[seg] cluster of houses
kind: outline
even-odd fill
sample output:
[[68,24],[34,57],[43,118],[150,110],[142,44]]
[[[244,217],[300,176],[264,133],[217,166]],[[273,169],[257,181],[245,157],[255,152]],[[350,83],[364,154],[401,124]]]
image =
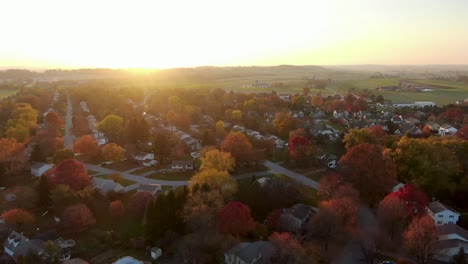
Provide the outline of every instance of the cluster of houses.
[[[468,249],[468,230],[465,229],[457,225],[457,223],[461,214],[454,209],[438,201],[433,201],[426,207],[426,213],[433,219],[438,231],[438,240],[435,246],[437,252],[434,257],[442,261],[449,261],[453,256],[457,254],[460,248],[463,248],[467,253]],[[398,183],[393,189],[393,191],[397,191],[405,185],[402,183]]]
[[108,141],[108,140],[104,135],[103,133],[98,131],[97,126],[97,121],[95,116],[91,114],[88,106],[86,102],[82,101],[80,103],[81,110],[89,116],[86,117],[88,124],[88,126],[94,138],[98,143],[98,145],[105,145]]
[[274,142],[277,148],[283,148],[287,145],[285,141],[274,135],[270,135],[266,136],[261,135],[260,132],[254,130],[248,129],[242,126],[238,125],[234,125],[231,130],[235,132],[241,132],[245,134],[249,137],[253,138],[257,140],[270,140]]

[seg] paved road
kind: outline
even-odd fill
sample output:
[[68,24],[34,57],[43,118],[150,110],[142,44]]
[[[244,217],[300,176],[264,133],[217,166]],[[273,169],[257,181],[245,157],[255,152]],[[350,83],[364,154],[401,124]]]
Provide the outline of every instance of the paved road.
[[274,172],[285,175],[298,181],[304,184],[317,190],[318,190],[319,186],[319,183],[306,177],[306,176],[302,175],[287,169],[279,165],[269,161],[267,161],[263,164],[267,167],[268,167],[271,172]]
[[73,149],[74,136],[71,132],[71,128],[73,127],[72,120],[73,112],[72,103],[69,95],[67,92],[67,110],[65,120],[65,134],[63,138],[64,144],[64,148]]
[[96,165],[85,163],[86,166],[88,170],[91,170],[99,172],[99,173],[109,175],[107,174],[119,173],[123,178],[143,184],[159,184],[169,186],[179,186],[188,185],[188,181],[171,181],[161,180],[146,178],[142,176],[134,175],[129,173],[123,172],[118,171],[106,168]]

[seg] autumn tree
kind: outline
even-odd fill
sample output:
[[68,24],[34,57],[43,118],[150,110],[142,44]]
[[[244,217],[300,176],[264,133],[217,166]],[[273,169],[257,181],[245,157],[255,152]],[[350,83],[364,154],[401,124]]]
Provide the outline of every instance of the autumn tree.
[[204,153],[200,156],[201,165],[200,166],[200,170],[215,169],[213,170],[224,171],[231,171],[235,168],[235,163],[234,159],[229,152],[223,152],[216,149],[212,149]]
[[409,216],[420,215],[420,216],[426,213],[425,210],[429,203],[429,199],[425,193],[416,189],[413,185],[409,184],[405,184],[405,185],[390,195],[394,195],[404,202],[406,205]]
[[393,241],[396,235],[401,234],[407,224],[408,220],[408,215],[405,203],[395,195],[388,195],[379,203],[378,210],[378,220],[381,227],[384,230],[390,235],[390,239]]
[[60,184],[68,185],[71,189],[76,190],[80,190],[87,186],[90,186],[91,180],[87,172],[87,170],[84,164],[75,159],[66,159],[50,170],[46,174],[52,184],[52,185],[56,186]]
[[84,135],[79,138],[74,142],[73,149],[87,160],[91,160],[98,156],[99,154],[99,146],[97,141],[90,135]]
[[378,202],[391,188],[392,184],[396,177],[396,168],[394,163],[388,155],[384,153],[382,147],[366,143],[365,143],[352,147],[340,160],[341,171],[346,179],[357,189],[362,200],[372,204]]
[[52,112],[48,112],[44,119],[44,123],[47,128],[50,129],[59,129],[63,126],[64,122],[63,121],[58,115],[55,111],[50,111]]
[[16,230],[22,230],[22,227],[32,225],[34,222],[34,217],[32,214],[25,210],[20,208],[15,208],[4,211],[1,215],[5,222],[7,224],[15,227]]
[[191,179],[189,183],[189,188],[192,190],[201,186],[205,186],[212,190],[220,190],[225,197],[229,197],[233,195],[237,190],[237,182],[229,175],[227,171],[220,171],[212,169],[206,169],[194,175]]
[[308,139],[303,136],[301,136],[295,135],[289,139],[288,146],[288,150],[291,160],[295,161],[296,164],[301,167],[305,167],[309,165],[312,161],[314,151],[311,143]]
[[175,145],[175,141],[174,137],[172,133],[166,130],[159,130],[154,137],[153,146],[153,152],[158,161],[163,165],[171,153],[171,148]]
[[125,212],[125,209],[123,204],[121,200],[115,200],[117,201],[112,201],[109,205],[109,212],[112,217],[118,218],[123,216]]
[[253,156],[253,147],[251,143],[243,133],[237,132],[230,132],[226,137],[221,144],[221,149],[222,151],[231,153],[232,157],[234,157],[237,166],[243,164],[252,160]]
[[16,141],[16,139],[8,138],[0,138],[0,165],[4,166],[8,172],[14,172],[18,169],[21,164],[25,162],[24,145]]
[[340,177],[338,173],[334,172],[329,172],[331,173],[328,173],[321,179],[318,191],[318,195],[321,199],[326,200],[328,200],[334,198],[339,189],[343,184],[343,182]]
[[86,205],[82,203],[78,203],[78,204],[70,206],[65,209],[63,213],[63,219],[64,225],[75,232],[79,232],[85,230],[96,223],[96,221],[92,213]]
[[47,208],[51,203],[51,197],[50,199],[51,191],[51,187],[48,178],[45,176],[41,176],[38,183],[37,188],[38,197],[37,202],[37,206],[41,208]]
[[67,185],[60,184],[50,191],[50,196],[51,204],[55,211],[58,212],[62,212],[65,208],[74,204],[78,202],[78,198],[77,193],[73,190]]
[[362,129],[351,129],[346,133],[344,137],[343,142],[345,144],[345,148],[348,150],[353,147],[363,143],[375,144],[376,142],[376,138],[375,136],[369,128],[364,128]]
[[46,158],[41,150],[39,145],[35,144],[33,149],[31,153],[30,160],[32,162],[41,162],[45,163],[46,162]]
[[153,197],[149,192],[136,192],[136,193],[131,196],[130,196],[127,208],[127,212],[130,213],[133,217],[140,218],[144,216],[145,210],[148,203]]
[[455,134],[455,136],[459,137],[459,138],[464,140],[468,140],[468,125],[466,125],[464,126],[458,130]]
[[44,129],[39,131],[35,136],[34,139],[37,143],[44,154],[45,156],[49,156],[53,155],[56,151],[62,148],[63,148],[63,138],[61,133],[58,129],[54,128],[53,128]]
[[423,215],[425,216],[414,218],[404,235],[404,247],[410,256],[414,258],[417,264],[426,264],[430,263],[433,255],[435,251],[435,244],[438,240],[437,230],[433,219],[428,215]]
[[60,249],[54,241],[49,240],[45,242],[44,243],[42,247],[43,247],[42,256],[44,259],[45,263],[58,263],[60,258],[61,258],[60,251]]
[[239,110],[233,110],[231,114],[231,119],[234,121],[240,121],[242,118],[242,112]]
[[122,128],[123,118],[114,114],[110,114],[97,124],[97,126],[98,130],[102,132],[111,142],[117,142],[121,134]]
[[244,235],[251,231],[255,228],[255,224],[250,214],[250,208],[244,204],[240,202],[235,201],[231,201],[222,208],[218,214],[219,227],[220,231],[224,233],[228,233],[235,236]]
[[218,120],[220,121],[216,122],[215,129],[216,127],[216,134],[219,136],[223,136],[225,131],[224,126],[224,122],[222,120]]
[[279,135],[283,138],[287,138],[289,131],[293,130],[295,126],[294,120],[292,119],[291,115],[288,111],[284,110],[283,111],[277,112],[273,121],[273,125],[275,126],[277,130]]
[[410,182],[420,189],[435,196],[443,196],[449,191],[453,191],[455,187],[455,183],[454,179],[460,172],[460,164],[454,152],[445,146],[440,144],[434,144],[424,139],[417,139],[402,137],[396,145],[396,148],[393,154],[397,167],[398,177],[400,181],[406,182]]
[[64,149],[57,150],[54,155],[54,164],[57,164],[67,159],[73,159],[75,156],[75,154],[73,150],[64,148]]
[[115,162],[120,162],[125,156],[125,149],[122,147],[114,143],[108,143],[110,144],[106,144],[102,149],[102,154],[105,160],[111,160]]
[[294,263],[301,264],[312,263],[310,256],[305,250],[296,238],[292,234],[288,233],[280,233],[274,232],[269,238],[269,243],[270,241],[275,249],[273,254],[270,258],[268,263]]

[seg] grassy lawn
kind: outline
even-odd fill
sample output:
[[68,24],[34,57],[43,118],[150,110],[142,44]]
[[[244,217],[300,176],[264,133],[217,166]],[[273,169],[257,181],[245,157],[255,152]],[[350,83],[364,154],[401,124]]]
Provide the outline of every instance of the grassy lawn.
[[132,161],[123,161],[125,162],[112,163],[114,164],[106,165],[105,168],[106,168],[119,171],[125,171],[129,170],[138,166],[138,164]]
[[183,172],[177,172],[159,173],[155,173],[148,176],[146,177],[149,178],[161,180],[176,181],[186,181],[190,180],[195,173],[194,171],[187,171]]
[[96,174],[99,172],[92,170],[87,170],[87,173],[90,175]]
[[140,175],[141,175],[148,172],[156,170],[155,167],[151,166],[150,167],[146,167],[135,171],[131,172],[131,174]]
[[0,90],[0,99],[2,99],[11,95],[15,94],[18,91],[16,90]]
[[114,177],[110,175],[98,175],[94,177],[97,177],[112,180],[113,180],[123,186],[128,186],[133,184],[136,182],[120,177]]
[[263,165],[259,165],[255,167],[240,167],[236,168],[233,174],[237,174],[251,173],[256,172],[267,171],[268,169],[269,168]]

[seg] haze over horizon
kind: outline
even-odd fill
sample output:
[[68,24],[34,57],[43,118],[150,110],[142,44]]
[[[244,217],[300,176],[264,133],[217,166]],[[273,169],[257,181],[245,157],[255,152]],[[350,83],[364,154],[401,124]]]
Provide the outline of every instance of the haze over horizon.
[[36,1],[20,0],[1,3],[0,8],[5,11],[0,20],[4,41],[0,47],[0,68],[23,68],[36,69],[59,68],[164,68],[206,66],[236,66],[247,65],[266,66],[287,64],[292,65],[356,65],[367,64],[390,65],[445,65],[468,64],[468,52],[464,52],[468,44],[468,2],[460,0],[444,1],[399,0],[388,2],[366,0],[354,1],[292,1],[287,3],[280,1],[181,1],[58,1],[54,0]]

